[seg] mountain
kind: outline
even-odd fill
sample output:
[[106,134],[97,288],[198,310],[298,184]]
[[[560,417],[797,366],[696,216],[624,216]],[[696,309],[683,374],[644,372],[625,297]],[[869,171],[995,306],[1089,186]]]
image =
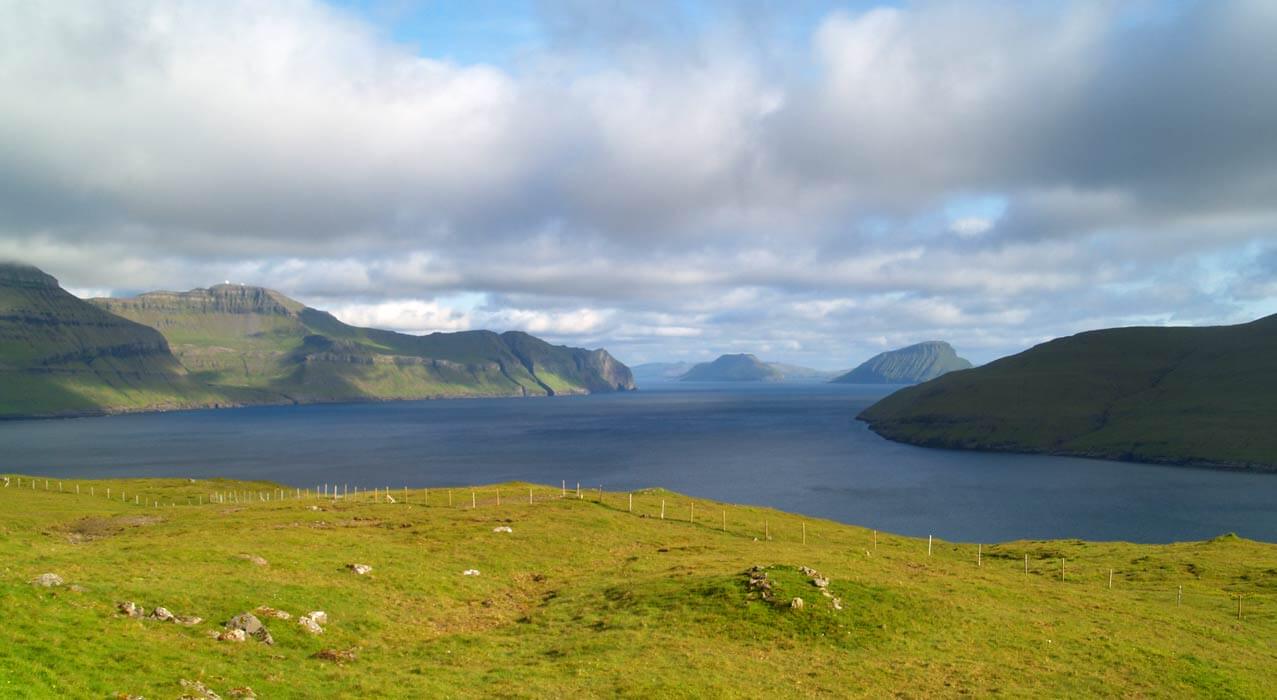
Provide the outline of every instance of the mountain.
[[266,288],[224,285],[184,292],[154,292],[127,299],[81,300],[61,289],[56,279],[30,266],[0,262],[0,418],[58,416],[271,403],[380,400],[469,396],[544,396],[630,390],[636,388],[629,369],[605,352],[552,345],[525,333],[478,331],[417,336],[351,326]]
[[0,262],[0,389],[0,417],[68,415],[99,413],[104,406],[133,410],[186,408],[232,402],[238,400],[192,379],[171,353],[165,338],[154,329],[113,315],[62,290],[56,279],[31,266]]
[[971,368],[973,364],[958,355],[946,341],[927,341],[895,350],[880,353],[849,372],[831,380],[836,383],[875,384],[913,384],[928,381],[949,372]]
[[271,289],[237,285],[219,285],[185,292],[153,292],[126,299],[95,299],[91,302],[116,315],[156,328],[168,341],[181,365],[192,375],[213,386],[264,391],[294,402],[408,399],[460,396],[536,396],[631,390],[635,387],[630,371],[604,351],[555,346],[522,332],[471,331],[417,336],[347,325],[328,313],[307,307]]
[[1125,328],[1094,331],[1054,340],[973,370],[954,373],[889,395],[860,414],[872,430],[890,439],[927,446],[1047,453],[1150,462],[1277,470],[1277,343],[1276,315],[1242,325],[1194,328]]
[[692,363],[682,362],[653,362],[637,365],[631,368],[635,381],[640,385],[646,383],[675,381],[692,367]]
[[780,370],[760,360],[752,354],[727,354],[719,357],[711,362],[697,364],[680,377],[679,381],[762,381],[773,382],[782,381],[784,377]]

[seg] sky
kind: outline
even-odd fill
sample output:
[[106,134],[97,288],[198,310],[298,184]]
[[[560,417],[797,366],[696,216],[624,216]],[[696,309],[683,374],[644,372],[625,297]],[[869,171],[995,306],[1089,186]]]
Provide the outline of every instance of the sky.
[[523,329],[557,343],[606,348],[626,363],[709,359],[729,351],[826,369],[848,368],[883,350],[929,339],[949,340],[967,358],[982,363],[1064,334],[1120,325],[1198,325],[1242,322],[1277,312],[1277,8],[1270,0],[1185,2],[790,2],[285,0],[50,2],[0,0],[0,258],[34,263],[81,297],[237,283],[269,286],[354,324],[413,332]]

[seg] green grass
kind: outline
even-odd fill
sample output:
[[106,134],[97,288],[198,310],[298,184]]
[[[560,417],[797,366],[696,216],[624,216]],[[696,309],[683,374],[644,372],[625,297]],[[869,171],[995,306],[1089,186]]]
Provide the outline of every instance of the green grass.
[[[696,500],[694,523],[688,497],[656,489],[635,493],[633,514],[624,493],[560,497],[560,488],[511,484],[478,488],[473,510],[469,488],[439,489],[392,492],[398,503],[374,502],[366,494],[336,501],[308,498],[208,504],[209,493],[275,491],[273,484],[174,480],[78,481],[36,480],[0,489],[0,697],[176,697],[181,679],[200,680],[226,697],[232,687],[251,686],[261,697],[718,696],[1029,696],[1270,697],[1277,646],[1277,546],[1231,537],[1161,546],[1073,541],[1017,542],[984,546],[978,567],[976,545],[926,541],[878,533],[866,529],[756,508]],[[299,614],[322,608],[331,618],[322,637],[310,637],[289,622],[267,620],[276,645],[219,643],[207,635],[229,617],[262,604]],[[206,618],[194,628],[121,617],[114,608],[123,599]],[[767,566],[777,603],[751,597],[746,569]],[[844,605],[838,612],[798,570],[803,565],[819,570]],[[355,650],[357,660],[343,665],[311,657],[323,648]],[[37,588],[28,581],[47,571],[83,588]],[[343,569],[350,562],[371,564],[374,572],[362,578]],[[242,555],[264,556],[269,566],[255,566]],[[802,611],[787,607],[794,595],[807,601]],[[1237,620],[1235,594],[1243,594],[1243,619]]]

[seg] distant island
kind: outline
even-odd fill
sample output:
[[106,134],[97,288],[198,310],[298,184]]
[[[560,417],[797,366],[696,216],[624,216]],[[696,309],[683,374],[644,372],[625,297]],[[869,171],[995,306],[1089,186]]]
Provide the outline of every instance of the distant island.
[[1277,319],[1275,315],[1242,325],[1214,327],[1135,327],[1094,331],[1057,339],[973,370],[953,373],[894,393],[860,413],[871,429],[889,439],[925,446],[1057,454],[1148,462],[1277,471]]
[[781,363],[764,362],[752,354],[725,354],[710,362],[696,364],[675,377],[678,381],[699,382],[774,382],[797,381],[826,381],[837,373]]
[[683,362],[651,362],[632,366],[631,370],[636,382],[641,385],[648,382],[663,382],[674,381],[691,369],[693,363]]
[[0,386],[0,418],[41,417],[256,404],[384,400],[474,396],[546,396],[632,390],[636,387],[629,369],[605,351],[552,345],[523,332],[470,331],[419,336],[351,326],[270,289],[227,284],[184,292],[154,292],[127,299],[82,300],[64,291],[53,277],[31,266],[0,262]]
[[950,372],[971,368],[972,364],[967,360],[958,356],[950,344],[942,341],[926,341],[895,350],[880,353],[852,370],[831,380],[836,383],[869,384],[914,384],[931,380]]

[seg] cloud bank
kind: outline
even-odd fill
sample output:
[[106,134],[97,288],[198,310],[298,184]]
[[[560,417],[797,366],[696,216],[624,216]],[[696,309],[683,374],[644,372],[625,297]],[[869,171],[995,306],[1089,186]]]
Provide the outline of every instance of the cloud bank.
[[794,11],[762,3],[742,9],[708,3],[691,16],[684,4],[607,7],[600,3],[546,3],[532,19],[542,39],[513,60],[459,64],[394,40],[373,16],[313,2],[0,2],[0,256],[37,263],[74,288],[131,291],[202,286],[228,279],[274,287],[354,322],[413,331],[522,328],[561,342],[605,346],[629,362],[743,351],[828,367],[849,366],[885,347],[931,338],[948,339],[973,359],[986,360],[1066,332],[1127,323],[1225,323],[1277,311],[1272,277],[1277,251],[1277,13],[1271,2],[1080,4],[932,3]]

